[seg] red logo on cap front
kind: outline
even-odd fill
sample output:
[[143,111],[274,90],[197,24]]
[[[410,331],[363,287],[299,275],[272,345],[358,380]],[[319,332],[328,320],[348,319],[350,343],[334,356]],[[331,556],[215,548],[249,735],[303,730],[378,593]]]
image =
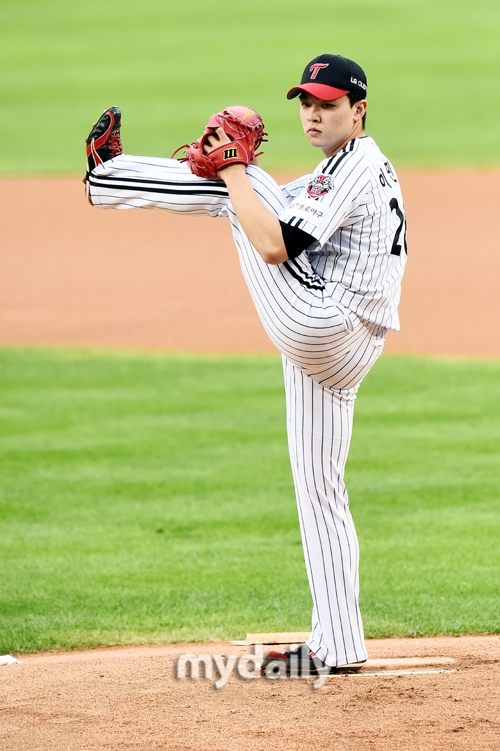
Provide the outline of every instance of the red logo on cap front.
[[316,63],[311,65],[309,69],[311,73],[310,79],[313,80],[317,77],[319,70],[323,69],[329,66],[329,63],[324,64],[320,63]]

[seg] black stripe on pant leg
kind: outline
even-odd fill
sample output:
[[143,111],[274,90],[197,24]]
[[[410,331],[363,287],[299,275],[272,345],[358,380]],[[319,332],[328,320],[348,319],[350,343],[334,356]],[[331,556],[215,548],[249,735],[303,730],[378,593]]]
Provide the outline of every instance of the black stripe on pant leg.
[[103,184],[99,181],[90,179],[88,181],[92,187],[99,188],[106,190],[117,190],[126,192],[128,191],[169,195],[201,197],[226,197],[228,193],[225,193],[211,189],[202,189],[198,188],[194,190],[190,190],[174,188],[164,188],[148,186],[141,186],[137,189],[132,183],[135,181],[130,181],[125,185],[116,184],[112,181],[107,184]]
[[211,190],[216,191],[215,195],[220,195],[226,197],[229,195],[225,184],[221,181],[212,181],[208,179],[200,181],[189,181],[161,180],[156,178],[124,177],[120,177],[116,175],[102,175],[90,173],[89,180],[93,185],[99,182],[105,182],[129,183],[147,185],[153,185],[158,184],[175,186],[180,189],[182,188],[189,189],[194,193],[198,193],[201,186],[205,186],[201,190]]

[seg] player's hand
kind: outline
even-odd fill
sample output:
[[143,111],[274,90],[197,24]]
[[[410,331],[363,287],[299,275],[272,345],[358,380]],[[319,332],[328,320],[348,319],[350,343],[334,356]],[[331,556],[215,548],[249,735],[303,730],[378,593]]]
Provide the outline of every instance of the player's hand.
[[[225,144],[230,144],[232,141],[221,127],[217,127],[215,130],[213,135],[209,135],[203,149],[204,153],[208,154],[215,149]],[[244,165],[240,164],[235,164],[224,168],[224,169],[217,172],[217,176],[225,182],[224,173],[230,170],[234,171],[235,169],[244,170]]]
[[[204,146],[204,153],[209,154],[213,150],[219,146],[225,143],[230,143],[231,139],[227,135],[221,127],[215,128],[214,134],[208,137],[207,142]],[[257,157],[253,157],[248,164],[259,166],[259,162]],[[221,173],[218,173],[219,178]]]
[[231,143],[231,139],[227,135],[221,127],[217,127],[214,131],[213,135],[208,136],[206,143],[204,145],[203,150],[205,154],[208,154],[216,148],[222,145]]

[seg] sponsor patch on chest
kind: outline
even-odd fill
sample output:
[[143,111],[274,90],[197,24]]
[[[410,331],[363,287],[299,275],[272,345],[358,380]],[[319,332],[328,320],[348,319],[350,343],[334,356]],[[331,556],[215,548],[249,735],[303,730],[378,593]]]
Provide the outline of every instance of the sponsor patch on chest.
[[313,176],[307,187],[307,194],[313,198],[320,198],[325,195],[331,190],[333,189],[333,176],[321,174]]

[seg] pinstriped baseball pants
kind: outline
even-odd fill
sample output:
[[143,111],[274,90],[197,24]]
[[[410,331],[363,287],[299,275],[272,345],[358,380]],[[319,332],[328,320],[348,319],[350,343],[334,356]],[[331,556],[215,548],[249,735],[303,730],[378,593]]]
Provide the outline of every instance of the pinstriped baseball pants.
[[[359,550],[344,480],[344,471],[351,438],[354,403],[360,383],[382,351],[385,330],[363,322],[331,298],[331,287],[313,271],[305,252],[295,259],[278,265],[264,263],[242,230],[231,206],[225,186],[220,180],[205,180],[194,176],[186,166],[175,160],[127,156],[123,155],[105,163],[91,173],[88,186],[89,196],[95,207],[122,209],[138,207],[163,209],[178,213],[229,217],[242,271],[262,324],[283,358],[287,412],[288,441],[306,566],[313,603],[312,632],[308,644],[321,660],[334,667],[367,659],[359,605]],[[248,176],[261,201],[277,215],[288,204],[285,196],[273,179],[259,168],[252,166],[247,168]]]

